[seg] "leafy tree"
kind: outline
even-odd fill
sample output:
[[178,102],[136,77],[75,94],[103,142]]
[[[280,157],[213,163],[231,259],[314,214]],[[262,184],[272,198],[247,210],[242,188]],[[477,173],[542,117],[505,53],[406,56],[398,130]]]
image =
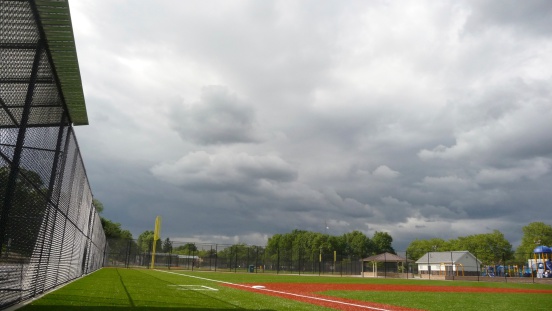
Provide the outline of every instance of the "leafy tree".
[[525,262],[527,259],[532,257],[533,250],[537,246],[543,245],[547,246],[552,247],[552,226],[548,225],[543,222],[533,222],[523,227],[523,235],[521,241],[521,243],[516,250],[516,260],[520,262]]
[[101,214],[104,210],[104,205],[100,201],[95,198],[93,200],[93,204],[95,207],[98,214]]
[[132,239],[132,234],[127,230],[122,229],[120,223],[116,223],[106,218],[102,217],[101,218],[101,222],[107,239],[123,239],[128,240]]
[[504,261],[509,260],[513,257],[512,245],[507,241],[502,233],[495,229],[492,233],[471,235],[464,237],[460,237],[456,240],[451,240],[451,250],[461,251],[462,250],[466,250],[473,254],[485,264],[493,264],[500,263],[504,264]]
[[450,243],[442,239],[438,238],[435,238],[427,240],[421,240],[417,239],[411,242],[407,248],[407,258],[413,260],[417,260],[422,257],[426,253],[434,251],[438,252],[450,250]]
[[187,254],[195,253],[197,250],[197,246],[193,243],[186,243],[185,245],[181,245],[175,248],[174,251],[176,253],[184,255]]
[[165,253],[171,253],[172,251],[172,243],[168,237],[164,240],[164,241],[162,245],[162,252]]
[[350,257],[352,256],[356,258],[364,258],[370,255],[370,252],[373,248],[373,243],[366,235],[359,231],[356,230],[349,233],[343,234],[342,238],[344,245],[341,252],[344,256]]
[[[13,190],[9,214],[6,227],[2,238],[2,252],[7,251],[24,256],[31,256],[46,212],[47,203],[46,198],[47,191],[46,186],[38,173],[23,168],[19,168],[19,172],[16,178]],[[7,186],[11,171],[10,166],[0,167],[0,201],[2,205],[2,209],[7,208],[4,206],[8,190]]]
[[[153,249],[154,231],[150,230],[146,230],[139,235],[137,242],[139,250],[143,252],[151,252]],[[161,240],[162,239],[158,239],[156,242],[156,250],[160,250],[162,249]]]
[[395,250],[393,249],[392,244],[393,239],[388,233],[384,232],[378,232],[376,231],[373,236],[372,239],[372,243],[374,247],[373,251],[376,254],[387,252],[394,254],[395,254]]
[[512,245],[508,242],[500,231],[495,230],[491,233],[471,235],[447,241],[437,238],[426,240],[415,240],[411,242],[407,249],[407,254],[409,259],[417,260],[427,252],[460,251],[468,251],[473,254],[484,263],[489,264],[502,263],[506,260],[510,260],[513,254],[512,249]]

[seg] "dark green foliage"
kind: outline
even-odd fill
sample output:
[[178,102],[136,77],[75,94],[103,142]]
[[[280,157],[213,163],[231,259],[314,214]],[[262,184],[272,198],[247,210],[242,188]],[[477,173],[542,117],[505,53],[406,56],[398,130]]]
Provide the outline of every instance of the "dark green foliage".
[[111,221],[111,220],[101,217],[101,222],[107,239],[132,239],[132,234],[127,230],[122,229],[120,223],[116,223]]
[[407,249],[407,254],[409,259],[416,260],[428,252],[461,251],[468,251],[476,256],[484,264],[501,264],[513,258],[513,253],[512,246],[500,231],[495,230],[491,233],[471,235],[447,241],[437,238],[426,240],[415,240],[411,242]]
[[[138,247],[141,252],[151,252],[153,249],[154,231],[152,230],[146,230],[140,234],[137,241]],[[160,238],[156,242],[156,251],[161,253],[162,249],[162,243]]]
[[533,251],[536,246],[542,245],[552,247],[552,226],[546,224],[542,222],[533,222],[524,227],[523,228],[523,235],[520,246],[516,250],[516,259],[519,261],[524,261],[529,258]]
[[387,233],[377,231],[371,239],[361,232],[356,230],[339,236],[332,236],[320,233],[301,230],[294,230],[290,233],[284,234],[276,234],[269,238],[267,243],[266,250],[273,261],[277,259],[280,251],[280,257],[285,256],[299,260],[304,260],[306,261],[316,259],[321,254],[326,257],[333,256],[334,250],[341,259],[355,260],[369,256],[385,252],[396,253],[391,245],[393,238]]
[[15,181],[15,185],[9,206],[4,206],[7,194],[10,174],[10,169],[8,166],[0,167],[0,201],[2,205],[2,212],[7,208],[9,208],[7,223],[2,245],[3,245],[2,253],[7,252],[15,256],[29,257],[32,253],[42,225],[43,219],[45,217],[48,204],[46,199],[47,189],[38,173],[21,167]]

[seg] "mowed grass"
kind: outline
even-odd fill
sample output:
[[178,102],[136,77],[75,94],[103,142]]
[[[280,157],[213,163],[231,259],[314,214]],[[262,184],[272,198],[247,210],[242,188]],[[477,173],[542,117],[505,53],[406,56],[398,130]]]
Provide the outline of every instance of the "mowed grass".
[[[262,310],[269,311],[292,310],[334,310],[311,304],[245,291],[224,286],[219,282],[210,281],[205,279],[217,280],[232,283],[262,284],[277,283],[334,283],[338,284],[357,283],[386,284],[410,284],[421,288],[426,285],[439,286],[459,286],[505,288],[540,289],[552,290],[552,285],[503,283],[382,279],[374,279],[355,277],[341,277],[258,274],[244,274],[180,271],[172,271],[168,273],[160,271],[105,268],[78,280],[33,302],[20,310],[26,311],[67,310],[89,311],[94,310],[120,310],[124,309],[143,310],[197,310],[201,311],[230,310]],[[442,310],[552,310],[552,295],[527,293],[518,294],[478,293],[410,292],[382,291],[328,291],[319,293],[323,295],[433,311]]]
[[552,294],[516,294],[486,293],[454,293],[410,292],[371,292],[339,291],[327,291],[320,294],[362,301],[367,301],[412,308],[424,310],[439,311],[457,310],[470,311],[495,311],[514,310],[518,311],[525,310],[531,311],[544,310],[552,310]]
[[171,310],[193,310],[206,311],[229,310],[259,310],[268,311],[291,310],[315,310],[326,311],[331,309],[265,295],[229,288],[218,283],[150,270],[143,270],[104,268],[44,296],[18,310],[25,311],[52,311],[64,310],[73,311],[138,310],[166,311]]

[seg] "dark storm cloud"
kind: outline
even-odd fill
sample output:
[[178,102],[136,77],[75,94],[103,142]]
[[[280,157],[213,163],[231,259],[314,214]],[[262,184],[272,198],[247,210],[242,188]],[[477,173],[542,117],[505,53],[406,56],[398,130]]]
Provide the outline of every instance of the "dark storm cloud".
[[519,1],[511,0],[485,0],[481,1],[477,0],[475,1],[470,1],[471,13],[466,22],[466,29],[472,32],[476,32],[487,27],[495,27],[518,28],[519,31],[525,34],[538,35],[550,35],[552,32],[552,7],[549,1],[545,0],[532,0],[524,1],[521,5]]
[[209,86],[203,88],[200,100],[199,102],[187,107],[182,105],[174,105],[170,114],[170,119],[173,127],[184,140],[190,140],[202,144],[250,143],[257,142],[258,140],[259,131],[256,126],[254,112],[251,108],[240,103],[236,95],[230,93],[225,87],[219,86]]
[[443,1],[404,1],[390,2],[334,1],[327,2],[243,1],[184,2],[163,0],[156,3],[140,2],[131,5],[115,1],[75,1],[72,5],[79,59],[91,125],[77,130],[94,193],[114,216],[127,217],[132,224],[116,218],[136,234],[150,229],[156,215],[164,216],[164,235],[197,241],[263,243],[273,234],[301,229],[340,234],[352,230],[389,232],[395,239],[395,249],[404,249],[412,239],[438,237],[447,239],[499,229],[514,243],[524,224],[541,219],[552,198],[549,189],[552,177],[552,145],[549,138],[552,128],[552,60],[551,11],[547,1]]

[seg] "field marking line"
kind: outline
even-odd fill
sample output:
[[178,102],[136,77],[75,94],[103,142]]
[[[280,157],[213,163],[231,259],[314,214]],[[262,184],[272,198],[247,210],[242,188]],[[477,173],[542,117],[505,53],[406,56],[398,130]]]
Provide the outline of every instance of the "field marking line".
[[[338,304],[357,307],[367,309],[379,311],[393,311],[392,309],[388,309],[373,307],[351,303],[344,302],[340,301],[327,299],[319,297],[303,295],[275,290],[271,290],[266,288],[260,289],[262,288],[254,288],[260,291],[266,291],[286,295],[309,299],[316,300]],[[247,285],[239,284],[218,280],[210,279],[186,274],[167,271],[154,269],[156,271],[183,276],[219,283],[226,284],[234,286],[247,288],[249,289],[253,287]]]
[[218,291],[218,289],[202,285],[187,285],[179,284],[181,285],[174,284],[170,284],[166,286],[174,287],[178,287],[191,288],[189,289],[183,289],[177,288],[179,290],[201,291],[204,290],[214,291]]

